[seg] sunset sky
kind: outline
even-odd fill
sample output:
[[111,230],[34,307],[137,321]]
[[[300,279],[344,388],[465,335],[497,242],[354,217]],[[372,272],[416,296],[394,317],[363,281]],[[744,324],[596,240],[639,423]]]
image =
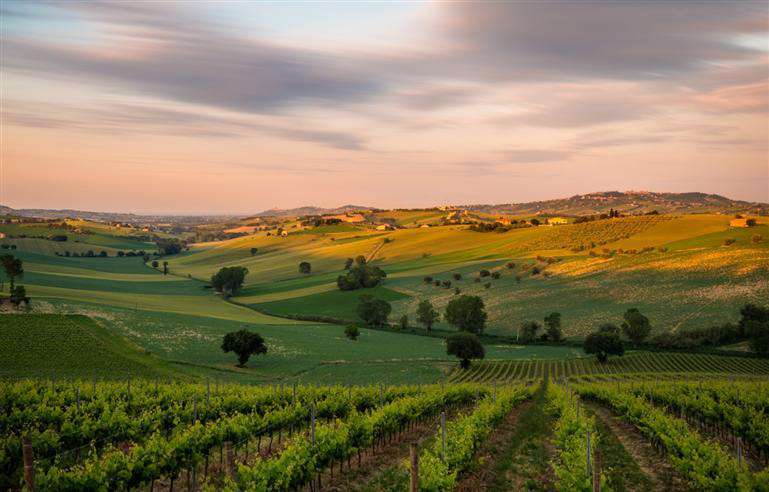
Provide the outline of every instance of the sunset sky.
[[2,1],[2,123],[0,204],[18,208],[62,208],[143,213],[251,213],[274,207],[359,205],[383,207],[410,207],[452,204],[524,202],[606,190],[701,191],[752,201],[769,201],[769,8],[767,2],[729,1],[286,2],[59,1]]

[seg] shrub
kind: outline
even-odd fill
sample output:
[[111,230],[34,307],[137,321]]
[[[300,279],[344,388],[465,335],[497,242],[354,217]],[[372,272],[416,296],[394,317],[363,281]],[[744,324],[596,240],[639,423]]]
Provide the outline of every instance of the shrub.
[[491,283],[488,283],[488,282],[484,284],[484,287],[487,289],[491,288]]
[[462,276],[460,273],[454,273],[453,276],[454,279],[458,281],[459,280],[461,280]]
[[534,275],[536,275],[540,273],[541,271],[539,267],[535,266],[531,269],[531,274]]
[[496,271],[492,273],[491,277],[494,279],[499,279],[501,276],[500,272]]
[[513,262],[508,262],[506,265],[507,268],[510,269],[514,269],[515,267],[515,263]]
[[425,276],[427,277],[424,277],[424,282],[428,284],[429,284],[433,282],[433,277],[429,276]]
[[434,285],[438,287],[440,287],[441,283],[441,281],[436,279],[434,282]]
[[448,280],[444,280],[442,283],[443,287],[446,288],[450,288],[452,284],[452,282]]
[[461,289],[457,287],[454,290],[454,295],[459,295],[461,293]]
[[485,269],[481,269],[479,273],[480,277],[486,277],[490,276],[490,274],[489,270]]
[[359,331],[358,327],[354,324],[347,324],[345,328],[344,333],[347,338],[351,340],[357,340],[357,339],[359,335]]

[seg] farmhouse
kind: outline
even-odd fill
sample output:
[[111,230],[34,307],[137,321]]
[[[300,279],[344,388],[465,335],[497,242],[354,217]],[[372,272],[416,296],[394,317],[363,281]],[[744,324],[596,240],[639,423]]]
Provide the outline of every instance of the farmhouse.
[[428,224],[423,224],[418,227],[422,228],[428,228],[432,227]]
[[549,218],[548,223],[551,225],[565,225],[569,223],[567,219],[560,217]]
[[385,230],[391,230],[395,229],[389,224],[383,224],[376,226],[376,230],[384,231]]
[[0,239],[4,239],[6,236],[6,235],[4,232],[0,232]]
[[511,225],[511,220],[503,217],[501,217],[496,220],[496,223],[503,225]]
[[746,228],[755,225],[755,220],[753,219],[739,218],[735,218],[730,221],[730,227],[735,227]]

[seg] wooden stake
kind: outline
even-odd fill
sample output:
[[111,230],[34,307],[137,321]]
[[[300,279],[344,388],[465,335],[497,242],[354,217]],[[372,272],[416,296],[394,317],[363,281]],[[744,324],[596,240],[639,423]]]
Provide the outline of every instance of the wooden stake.
[[411,475],[410,488],[411,492],[418,492],[419,488],[419,463],[418,448],[417,443],[411,443],[410,446]]
[[22,439],[22,445],[24,469],[24,473],[25,481],[29,490],[32,492],[36,492],[35,475],[35,469],[32,446],[28,438],[24,437]]
[[225,444],[225,450],[227,463],[226,464],[229,476],[233,480],[235,480],[235,464],[233,455],[232,442],[227,440],[224,444]]
[[594,492],[600,492],[601,488],[601,460],[601,456],[600,449],[596,448],[595,450],[594,463],[594,473],[593,488]]
[[446,460],[446,416],[445,412],[441,412],[441,423],[442,437],[441,458],[444,463]]

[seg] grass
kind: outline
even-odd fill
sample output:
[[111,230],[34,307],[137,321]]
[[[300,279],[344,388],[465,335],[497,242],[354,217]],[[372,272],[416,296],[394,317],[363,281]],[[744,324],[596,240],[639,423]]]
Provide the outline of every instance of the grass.
[[254,305],[259,309],[269,313],[281,315],[300,314],[315,314],[339,318],[347,320],[359,320],[356,311],[360,295],[371,295],[378,299],[382,299],[391,302],[407,298],[410,296],[380,286],[375,288],[350,291],[341,291],[337,289],[303,297],[298,297]]
[[181,372],[171,369],[169,364],[147,354],[125,340],[111,333],[88,317],[76,315],[40,314],[0,314],[0,343],[4,347],[0,354],[0,375],[6,378],[30,377],[34,375],[50,377],[52,373],[59,377],[91,377],[94,373],[98,377],[124,377],[128,372],[139,377],[180,376]]

